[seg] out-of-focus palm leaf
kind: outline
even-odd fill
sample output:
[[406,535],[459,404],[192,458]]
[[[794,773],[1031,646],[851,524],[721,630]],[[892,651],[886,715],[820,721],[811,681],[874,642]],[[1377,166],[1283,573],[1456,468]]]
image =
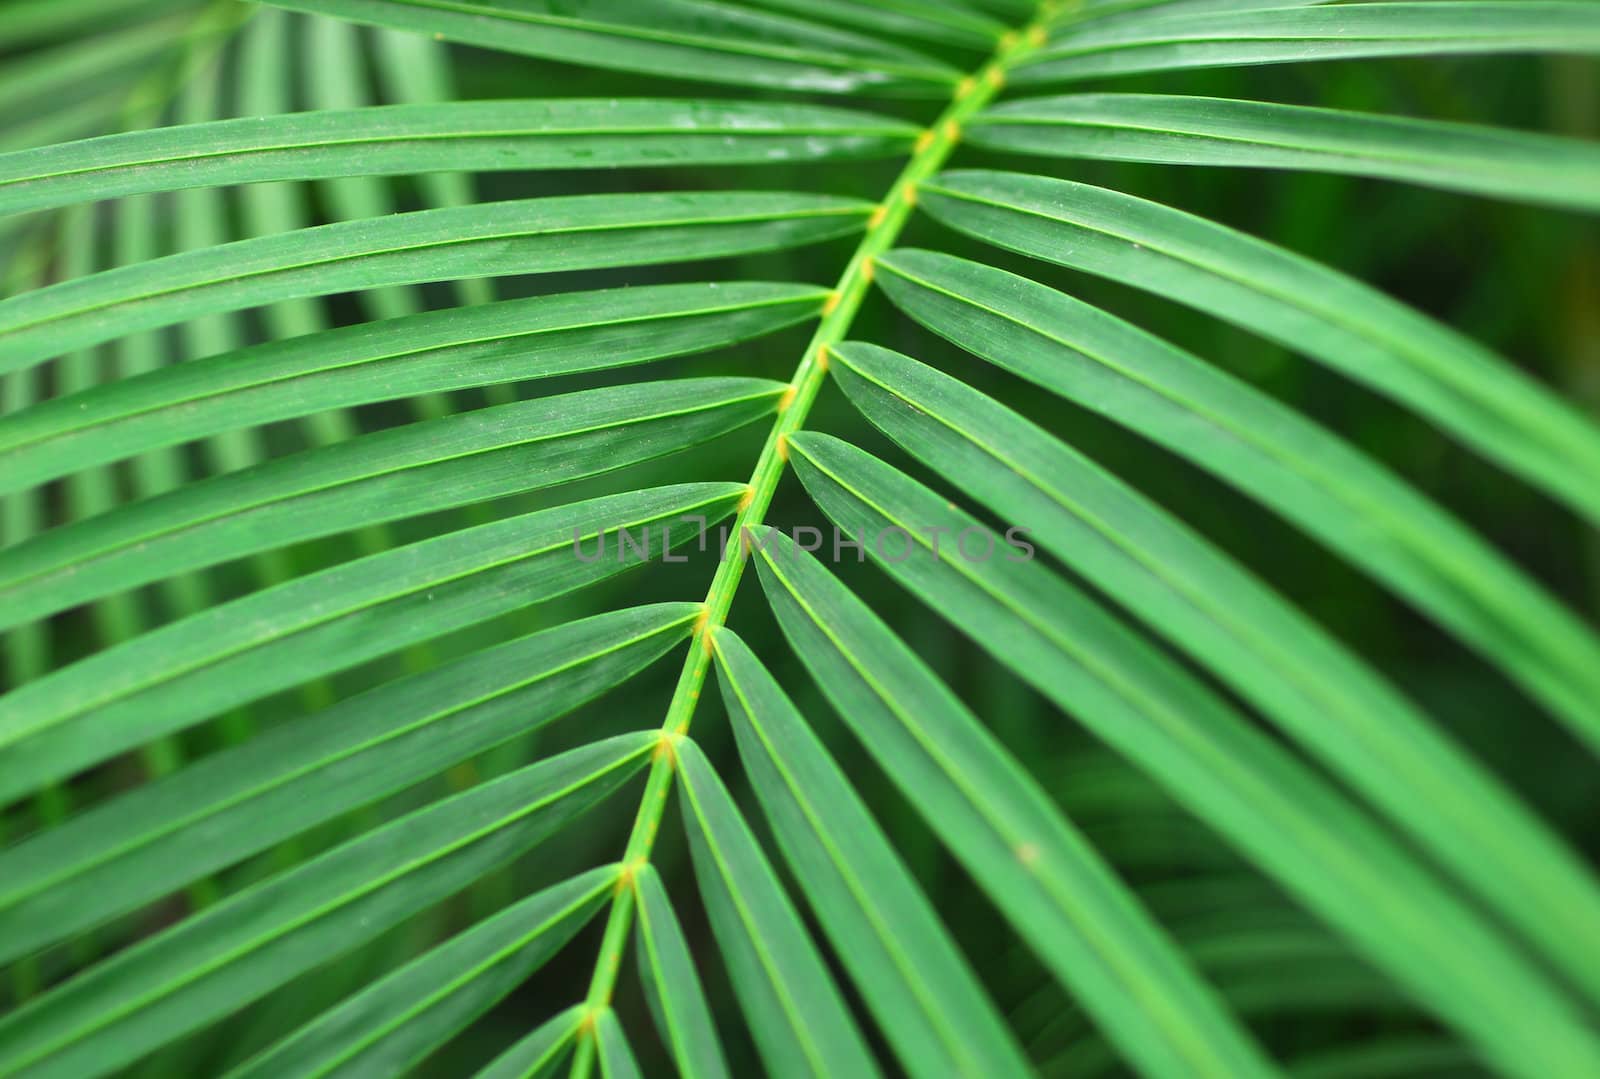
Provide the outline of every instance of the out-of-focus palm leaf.
[[347,18],[389,28],[431,33],[448,40],[573,63],[672,77],[795,90],[839,93],[865,90],[938,94],[960,77],[960,71],[909,48],[790,17],[763,13],[711,0],[632,0],[624,8],[599,0],[524,0],[513,6],[480,0],[274,0],[275,6]]

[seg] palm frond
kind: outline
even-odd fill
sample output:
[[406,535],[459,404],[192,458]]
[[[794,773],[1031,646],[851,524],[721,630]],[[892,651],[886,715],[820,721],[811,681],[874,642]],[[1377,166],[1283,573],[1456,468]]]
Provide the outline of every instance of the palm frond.
[[[1599,265],[1600,145],[1577,107],[1543,124],[1534,75],[1594,89],[1600,7],[1576,0],[629,0],[17,1],[0,12],[0,671],[1,1077],[136,1075],[821,1076],[1329,1076],[1477,1072],[1533,1078],[1600,1074],[1599,884],[1586,831],[1600,740],[1600,644],[1584,576],[1600,511],[1600,429],[1579,394]],[[1428,250],[1453,228],[1492,254],[1463,269]],[[1566,385],[1529,358],[1572,353]]]

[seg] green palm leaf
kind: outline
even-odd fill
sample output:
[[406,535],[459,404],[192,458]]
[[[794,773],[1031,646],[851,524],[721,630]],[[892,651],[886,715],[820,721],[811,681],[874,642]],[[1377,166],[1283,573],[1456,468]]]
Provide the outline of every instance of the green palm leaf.
[[[1430,719],[1333,640],[1219,551],[1106,472],[1013,412],[947,376],[883,348],[853,342],[834,351],[838,381],[868,418],[930,467],[945,475],[971,476],[966,491],[1009,519],[1033,521],[1029,537],[1141,616],[1153,631],[1172,638],[1359,789],[1542,946],[1548,959],[1600,996],[1591,966],[1573,956],[1567,942],[1600,930],[1600,892],[1586,868],[1496,781],[1434,729]],[[803,476],[812,476],[802,449]]]
[[15,0],[0,10],[0,1075],[411,1075],[620,1079],[641,1075],[1312,1076],[1489,1072],[1532,1079],[1598,1074],[1600,884],[1584,840],[1600,726],[1600,643],[1590,603],[1600,432],[1586,397],[1594,319],[1600,6],[1576,0],[278,0]]
[[745,644],[724,630],[713,637],[724,696],[747,771],[793,869],[908,1071],[922,1076],[1025,1074],[1026,1064],[928,904],[833,761],[809,731],[797,711]]
[[596,1016],[595,1026],[601,1075],[606,1079],[640,1079],[641,1073],[638,1064],[614,1011],[607,1009]]
[[644,734],[620,737],[553,758],[375,830],[117,956],[0,1021],[0,1074],[97,1076],[133,1060],[144,1051],[219,1016],[461,889],[485,871],[541,841],[623,784],[645,763],[653,738]]
[[43,616],[111,592],[260,551],[389,520],[556,485],[661,456],[710,440],[775,411],[784,386],[753,379],[681,379],[597,389],[502,405],[376,433],[221,476],[41,535],[0,557],[0,598],[8,614],[0,627]]
[[861,90],[934,92],[959,78],[960,71],[915,51],[797,19],[749,11],[711,0],[636,0],[625,9],[594,0],[528,0],[513,7],[480,0],[273,0],[276,6],[343,17],[380,26],[435,34],[450,40],[529,55],[620,70],[741,85],[839,93]]
[[0,491],[21,488],[139,453],[249,425],[259,425],[412,394],[574,374],[709,350],[764,336],[815,314],[827,299],[824,290],[798,285],[730,282],[599,290],[443,310],[272,342],[99,385],[0,417],[0,449],[9,460]]
[[138,266],[110,270],[0,301],[0,371],[13,370],[67,349],[88,346],[128,333],[249,307],[348,290],[493,274],[536,273],[718,257],[819,241],[860,229],[871,206],[852,200],[795,194],[749,192],[744,194],[578,196],[416,212],[375,221],[341,223],[175,255]]
[[846,720],[907,797],[918,799],[923,813],[1064,983],[1073,987],[1125,1051],[1153,1071],[1227,1075],[1269,1072],[1266,1064],[1116,879],[980,725],[864,606],[782,533],[769,532],[758,541],[758,566],[770,601],[791,641]]
[[[0,779],[0,803],[151,739],[164,735],[310,677],[331,672],[605,579],[676,545],[703,538],[702,523],[730,512],[742,489],[731,484],[697,484],[597,499],[491,523],[373,555],[204,611],[51,674],[11,693],[0,728],[0,745],[12,765]],[[654,548],[621,543],[619,529],[657,541]]]
[[[1510,948],[1496,947],[1492,931],[1390,843],[1365,815],[1243,722],[1228,706],[1060,580],[936,494],[862,452],[829,437],[810,434],[794,440],[800,474],[821,506],[842,527],[904,538],[892,554],[883,543],[872,548],[881,564],[936,610],[960,611],[963,631],[1122,753],[1156,776],[1192,811],[1222,833],[1326,919],[1356,938],[1399,979],[1507,1065],[1527,1060],[1530,1053],[1552,1052],[1551,1067],[1580,1067],[1585,1059],[1600,1059],[1600,1044],[1585,1031],[1560,991]],[[833,603],[820,611],[808,592],[790,602],[812,622],[784,621],[793,639],[818,637],[817,623],[838,627],[848,620],[871,626],[868,612],[809,559],[782,543],[779,548],[804,567],[813,591],[833,595]],[[1498,1017],[1517,1000],[1527,1021],[1549,1024],[1536,1044],[1508,1041]],[[855,657],[873,653],[830,630],[831,648]],[[929,693],[890,689],[899,701],[924,700]],[[774,559],[762,557],[770,580],[782,579]],[[1452,976],[1443,973],[1465,953],[1473,958]],[[922,553],[942,535],[956,538],[934,553]],[[1321,871],[1330,862],[1342,866],[1337,877]]]
[[85,27],[121,19],[131,13],[144,14],[158,6],[155,0],[88,0],[70,5],[64,5],[48,0],[17,0],[8,7],[6,21],[0,28],[0,43],[9,48],[52,39]]
[[1445,123],[1327,109],[1191,96],[1140,94],[1079,94],[1014,101],[989,109],[977,119],[967,138],[977,146],[1037,155],[1349,173],[1589,211],[1600,209],[1593,179],[1600,167],[1600,147],[1585,141],[1514,132],[1488,126]]
[[1130,196],[1067,181],[1003,173],[960,173],[941,176],[925,187],[924,203],[934,217],[992,243],[1094,273],[1112,274],[1233,321],[1305,354],[1413,408],[1482,453],[1596,519],[1600,519],[1600,494],[1577,478],[1574,468],[1600,467],[1600,431],[1594,423],[1479,346],[1358,283],[1306,259],[1196,217]]
[[11,959],[151,901],[312,827],[425,779],[463,760],[547,723],[627,681],[686,637],[697,609],[685,603],[631,609],[564,624],[393,682],[268,732],[248,744],[206,759],[161,782],[105,803],[0,854],[0,960]]
[[452,939],[361,992],[229,1074],[238,1077],[320,1076],[351,1070],[393,1074],[411,1066],[516,987],[570,941],[599,910],[615,884],[621,867],[611,866],[593,870],[522,900]]
[[1324,6],[1290,6],[1233,12],[1175,13],[1170,16],[1072,32],[1022,65],[1015,75],[1018,83],[1035,83],[1174,69],[1372,57],[1541,51],[1600,53],[1600,31],[1587,4],[1579,2],[1502,2],[1498,0],[1442,0],[1438,2],[1335,4]]
[[918,40],[946,43],[989,52],[1008,29],[1006,24],[959,3],[930,3],[923,0],[753,0],[759,6],[887,36],[897,35]]
[[681,767],[681,800],[697,878],[735,987],[750,1018],[752,1031],[769,1070],[778,1075],[876,1075],[878,1071],[807,931],[718,776],[695,744],[682,739],[662,742]]
[[813,106],[762,107],[715,101],[656,101],[577,100],[559,99],[400,105],[275,116],[263,121],[239,119],[115,135],[0,156],[0,214],[60,207],[78,201],[213,185],[426,173],[462,169],[481,171],[758,163],[887,155],[904,149],[916,134],[915,127],[859,111]]
[[1102,311],[1014,274],[937,254],[906,251],[881,260],[883,286],[910,314],[953,337],[963,348],[1101,412],[1242,488],[1373,573],[1473,645],[1570,724],[1590,745],[1600,747],[1600,716],[1591,705],[1600,691],[1600,644],[1588,629],[1454,521],[1379,468],[1305,420],[1188,354]]
[[584,1006],[575,1006],[549,1020],[506,1051],[478,1073],[474,1079],[541,1079],[555,1074],[577,1038],[586,1014]]
[[670,1046],[677,1071],[690,1079],[723,1079],[730,1074],[687,940],[655,867],[647,865],[633,875],[633,884],[637,897],[637,948],[641,980],[644,984],[658,1032]]

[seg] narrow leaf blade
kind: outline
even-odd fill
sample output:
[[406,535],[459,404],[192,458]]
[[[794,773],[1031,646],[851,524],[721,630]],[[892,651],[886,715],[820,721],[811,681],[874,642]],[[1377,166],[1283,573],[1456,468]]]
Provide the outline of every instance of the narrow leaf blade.
[[718,630],[713,637],[720,682],[745,769],[795,874],[839,954],[909,1074],[933,1077],[956,1075],[1026,1075],[1030,1066],[919,887],[823,745],[755,655],[730,631]]
[[949,66],[905,48],[885,45],[874,39],[793,19],[702,0],[632,0],[625,6],[594,0],[523,0],[514,7],[478,0],[273,0],[275,6],[344,18],[393,29],[425,33],[461,43],[595,67],[748,86],[840,93],[868,90],[937,93],[960,76]]
[[[654,552],[705,538],[703,527],[733,511],[744,485],[707,483],[682,485],[594,499],[483,525],[358,559],[198,613],[57,671],[8,695],[6,713],[0,717],[0,748],[11,765],[0,774],[0,804],[99,761],[262,696],[467,625],[570,592],[649,559],[637,541],[642,531]],[[623,546],[616,534],[631,529],[637,542]]]
[[829,973],[771,867],[721,781],[696,744],[679,737],[673,743],[679,770],[683,813],[701,893],[751,1031],[769,1069],[778,1076],[877,1076],[879,1072]]
[[1436,727],[1433,721],[1311,620],[1212,545],[1108,472],[1007,408],[930,367],[877,346],[849,343],[836,350],[830,370],[867,417],[937,473],[953,481],[1009,521],[1028,521],[1030,537],[1207,666],[1432,852],[1600,1000],[1594,969],[1572,954],[1569,940],[1600,933],[1600,890],[1578,858],[1507,789]]
[[[999,172],[947,172],[925,187],[920,204],[943,223],[993,244],[1056,263],[1122,280],[1209,313],[1299,352],[1411,408],[1490,459],[1600,522],[1600,489],[1584,477],[1600,473],[1600,429],[1573,407],[1482,347],[1375,290],[1311,260],[1194,215],[1120,193],[1067,181]],[[1339,10],[1355,10],[1365,5],[1338,5]]]
[[439,773],[512,737],[539,728],[632,677],[685,638],[700,608],[691,604],[663,604],[600,615],[542,631],[390,683],[258,735],[245,745],[204,759],[165,779],[100,805],[0,853],[0,963],[156,899],[323,822]]
[[683,262],[786,248],[849,234],[862,228],[872,206],[856,200],[802,193],[714,192],[562,196],[403,213],[377,220],[341,222],[281,235],[253,238],[110,270],[0,300],[0,374],[67,351],[199,317],[315,296],[439,280]]
[[36,211],[86,201],[205,186],[446,172],[752,164],[889,156],[906,150],[917,133],[913,126],[866,112],[810,105],[659,99],[553,99],[478,101],[374,106],[198,123],[117,134],[0,155],[0,215]]
[[640,967],[640,974],[662,1042],[668,1046],[679,1074],[686,1079],[728,1079],[728,1068],[690,949],[656,868],[646,865],[633,875],[636,899],[636,946]]
[[620,865],[595,869],[518,901],[372,984],[228,1074],[230,1079],[275,1079],[287,1075],[327,1075],[338,1071],[377,1075],[401,1075],[518,987],[575,936],[605,904],[619,875]]
[[[937,494],[845,442],[808,433],[791,440],[792,459],[811,493],[835,521],[881,539],[871,548],[880,564],[935,610],[961,612],[961,627],[971,639],[1159,781],[1171,794],[1324,919],[1347,935],[1418,998],[1502,1062],[1528,1061],[1530,1054],[1550,1054],[1544,1066],[1572,1067],[1600,1052],[1600,1043],[1576,1021],[1570,1000],[1550,979],[1335,788],[1266,736],[1214,692],[1120,624],[1044,566],[1007,548],[1006,542]],[[881,537],[892,531],[903,538],[904,551],[884,549]],[[1513,1007],[1524,1020],[1511,1032],[1499,1018]],[[940,534],[957,537],[934,552],[931,545]],[[1533,1023],[1546,1031],[1530,1038]]]
[[555,1074],[577,1039],[588,1010],[586,1005],[576,1005],[556,1015],[502,1053],[477,1073],[474,1079],[547,1079]]
[[1005,271],[930,252],[900,251],[880,259],[878,281],[901,309],[978,356],[1107,416],[1188,459],[1289,519],[1431,615],[1540,700],[1592,746],[1600,750],[1600,645],[1582,624],[1473,533],[1374,462],[1294,412],[1198,358],[1070,296]]
[[[1153,1075],[1271,1075],[1271,1067],[1120,881],[986,729],[867,607],[789,538],[771,529],[754,540],[756,565],[768,598],[787,637],[832,703],[870,752],[1056,976],[1075,993],[1126,1056]],[[854,535],[869,522],[857,516],[841,525]]]
[[966,130],[963,141],[990,149],[1050,156],[1095,158],[1172,164],[1333,172],[1388,179],[1591,212],[1600,210],[1600,146],[1578,139],[1527,133],[1480,125],[1432,121],[1331,109],[1184,95],[1128,94],[1080,94],[1006,102],[979,115]]
[[517,493],[543,489],[660,457],[715,439],[775,412],[785,386],[764,379],[678,379],[607,387],[500,405],[373,433],[224,474],[49,531],[0,554],[0,629],[35,619],[126,589],[293,543]]
[[643,767],[656,736],[640,732],[584,747],[529,767],[422,810],[347,843],[287,873],[249,889],[108,960],[0,1020],[0,1074],[89,1079],[130,1063],[151,1049],[206,1024],[448,896],[540,842],[619,787]]
[[1600,54],[1600,30],[1587,3],[1534,0],[1438,0],[1434,2],[1333,4],[1234,11],[1180,12],[1084,29],[1061,35],[1059,41],[1024,61],[1013,74],[1014,83],[1027,84],[1189,68],[1381,57],[1530,52]]
[[641,1079],[640,1068],[613,1009],[606,1008],[596,1016],[595,1030],[601,1074],[604,1079]]

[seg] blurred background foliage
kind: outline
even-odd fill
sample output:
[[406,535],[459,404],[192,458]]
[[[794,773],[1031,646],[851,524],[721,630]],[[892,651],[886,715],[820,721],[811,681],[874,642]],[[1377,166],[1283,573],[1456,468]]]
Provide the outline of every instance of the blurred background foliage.
[[[871,565],[835,569],[916,648],[1056,796],[1279,1059],[1300,1062],[1304,1075],[1474,1075],[1462,1053],[1369,967],[1159,791]],[[748,97],[750,91],[598,71],[423,41],[233,2],[84,0],[79,18],[28,19],[54,0],[0,2],[0,150],[164,123],[442,97]],[[1461,330],[1591,409],[1600,409],[1600,220],[1384,181],[1296,173],[1076,161],[1056,173],[1193,211],[1336,267]],[[1576,745],[1490,667],[1308,538],[1203,472],[1099,418],[963,354],[871,297],[853,333],[949,370],[1064,437],[1231,552],[1396,683],[1585,851],[1600,856],[1600,790]],[[263,233],[462,200],[671,189],[794,189],[879,199],[901,164],[892,160],[737,168],[520,173],[265,185],[154,196],[4,222],[0,245],[4,294],[139,258]],[[1231,371],[1341,434],[1441,502],[1590,620],[1600,613],[1600,542],[1568,512],[1480,461],[1386,400],[1248,333],[1126,285],[987,250],[980,257],[1091,301]],[[1282,65],[1121,78],[1103,88],[1241,97],[1600,137],[1600,84],[1594,64],[1559,58],[1496,57]],[[856,241],[850,238],[796,250],[704,263],[412,287],[222,316],[13,375],[3,384],[7,408],[134,371],[286,333],[488,298],[681,280],[787,280],[832,285]],[[519,896],[590,866],[594,850],[622,850],[635,805],[620,797],[504,872],[145,1063],[135,1075],[213,1074],[238,1062],[349,992]],[[481,646],[604,607],[700,597],[714,567],[708,554],[611,579],[586,594],[505,616],[186,731],[165,752],[131,755],[55,789],[2,821],[11,839],[335,699]],[[678,666],[673,658],[556,724],[260,856],[10,971],[0,1001],[24,999],[91,955],[110,954],[182,915],[408,809],[566,747],[658,722]],[[1046,1075],[1105,1074],[1118,1067],[1087,1021],[864,756],[840,758]],[[362,536],[343,534],[139,590],[13,633],[4,643],[5,681],[13,685],[194,608],[362,554]],[[292,452],[331,436],[311,422],[295,421],[191,445],[4,500],[5,543],[182,481]],[[759,424],[714,443],[585,482],[384,526],[400,540],[601,493],[693,479],[744,480],[764,436]],[[429,1064],[430,1075],[465,1075],[583,991],[601,922]],[[745,587],[730,618],[832,745],[837,721],[783,643],[757,590]],[[805,325],[718,353],[666,361],[650,375],[736,374],[787,380],[810,331]],[[837,433],[940,487],[826,387],[807,426]],[[450,409],[637,379],[627,369],[449,395]],[[707,693],[696,735],[747,806],[720,701]],[[649,1075],[667,1068],[628,969],[616,1004]],[[781,526],[828,524],[789,476],[768,519]],[[350,409],[355,429],[375,431],[414,419],[413,401]],[[915,217],[901,243],[969,254],[978,246]],[[687,881],[683,838],[666,829],[654,859],[670,883]],[[759,1070],[746,1034],[731,1022],[720,1027],[736,1075]],[[692,945],[709,957],[716,948],[697,903],[678,906]],[[737,1014],[719,965],[699,964],[718,1015]],[[1029,169],[1027,161],[961,148],[954,165]],[[939,103],[906,99],[874,106],[925,124]]]

